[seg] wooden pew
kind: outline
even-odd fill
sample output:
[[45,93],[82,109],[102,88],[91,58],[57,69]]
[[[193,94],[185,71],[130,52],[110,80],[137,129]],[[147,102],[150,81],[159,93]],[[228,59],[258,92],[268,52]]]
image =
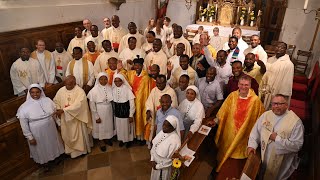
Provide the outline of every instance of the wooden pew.
[[[1,179],[21,179],[39,167],[32,159],[31,160],[28,146],[27,141],[22,132],[19,121],[15,116],[17,111],[21,104],[25,102],[26,96],[16,97],[0,103],[0,113],[2,118],[2,124],[0,124],[0,175]],[[55,95],[58,90],[63,86],[63,82],[49,87],[45,92],[46,96],[52,99]]]
[[261,156],[259,151],[258,150],[256,154],[251,153],[248,157],[246,161],[246,163],[242,172],[242,175],[245,174],[251,179],[253,180],[256,179],[257,176],[259,172],[261,163]]

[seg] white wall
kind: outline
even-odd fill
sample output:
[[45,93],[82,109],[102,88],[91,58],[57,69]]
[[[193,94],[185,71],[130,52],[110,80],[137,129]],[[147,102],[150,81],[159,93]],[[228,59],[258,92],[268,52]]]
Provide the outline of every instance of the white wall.
[[170,0],[168,5],[167,12],[167,16],[171,18],[171,22],[174,23],[176,23],[182,26],[183,29],[185,29],[187,25],[192,24],[193,24],[196,16],[196,1],[194,0],[192,0],[192,5],[190,9],[188,10],[185,5],[186,4],[185,0]]
[[[288,0],[288,7],[285,16],[281,34],[279,39],[289,44],[297,45],[297,50],[303,50],[308,51],[311,45],[312,39],[314,35],[317,23],[315,19],[315,12],[308,14],[304,14],[303,9],[304,4],[304,0]],[[318,33],[313,50],[313,55],[311,64],[320,59],[320,34],[318,30]],[[312,9],[316,9],[320,8],[320,0],[310,0],[307,9],[308,13]],[[310,65],[308,69],[311,67]]]
[[120,22],[123,27],[127,28],[127,24],[131,21],[134,21],[137,25],[139,29],[145,29],[149,19],[154,16],[154,0],[127,0],[127,3],[122,4],[119,11],[117,11],[115,6],[109,3],[109,0],[0,0],[0,15],[1,21],[0,32],[10,31],[51,25],[71,22],[80,21],[86,18],[90,19],[93,23],[99,26],[99,30],[103,28],[103,23],[102,19],[105,17],[110,17],[115,14],[120,17]]

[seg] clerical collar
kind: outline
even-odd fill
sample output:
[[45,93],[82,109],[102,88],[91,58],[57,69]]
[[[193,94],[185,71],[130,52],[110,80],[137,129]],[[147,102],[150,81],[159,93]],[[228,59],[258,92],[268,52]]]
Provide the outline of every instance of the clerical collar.
[[97,51],[92,52],[88,51],[90,55],[91,54],[95,54],[96,52]]
[[75,59],[77,61],[82,60],[82,58],[78,59],[79,60]]
[[36,53],[41,54],[43,54],[45,50],[42,52],[41,52],[37,50],[36,49]]
[[28,60],[23,60],[21,57],[19,58],[23,61],[29,61],[30,58],[26,59]]

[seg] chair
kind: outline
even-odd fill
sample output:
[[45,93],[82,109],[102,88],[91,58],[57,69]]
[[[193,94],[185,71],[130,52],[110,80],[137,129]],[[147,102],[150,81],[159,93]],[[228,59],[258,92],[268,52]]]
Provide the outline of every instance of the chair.
[[292,98],[290,102],[290,106],[289,109],[296,113],[296,114],[302,121],[305,127],[306,131],[310,131],[311,127],[311,116],[312,108],[311,103],[315,98],[316,94],[320,84],[320,75],[318,72],[318,74],[316,77],[315,82],[312,88],[312,90],[310,96],[311,97],[306,100],[299,100]]
[[312,74],[309,80],[306,76],[294,76],[293,80],[292,97],[294,99],[303,100],[307,100],[308,90],[312,89],[312,87],[317,76],[319,76],[319,62],[316,62],[316,63],[314,66]]
[[307,69],[310,58],[312,56],[312,52],[308,51],[306,51],[298,50],[297,54],[297,58],[293,59],[292,60],[295,66],[295,73],[304,74],[305,74],[305,73]]

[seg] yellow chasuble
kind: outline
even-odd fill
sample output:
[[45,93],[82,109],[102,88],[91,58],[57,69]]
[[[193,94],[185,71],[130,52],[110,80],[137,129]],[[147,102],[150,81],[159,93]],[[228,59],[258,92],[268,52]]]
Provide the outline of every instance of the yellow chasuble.
[[[114,74],[116,74],[117,70],[112,70],[109,68],[108,67],[105,71],[108,75],[109,76],[108,83],[111,87],[112,86]],[[123,68],[122,68],[119,73],[122,73],[120,74],[124,75],[125,78],[128,79],[127,76],[127,70],[126,70]]]
[[[84,58],[82,58],[83,71],[82,76],[83,74],[83,82],[85,83],[83,83],[85,86],[88,82],[89,67],[87,66],[89,66],[87,60]],[[74,58],[73,61],[72,59],[70,63],[69,67],[70,65],[69,72],[72,76],[73,75],[73,71],[75,63],[76,60]]]
[[145,107],[146,102],[151,90],[150,85],[150,78],[148,74],[145,70],[142,70],[140,76],[137,76],[135,70],[129,70],[127,74],[128,77],[128,81],[132,88],[134,94],[136,98],[135,99],[135,109],[136,107],[135,116],[135,121],[136,135],[139,136],[143,135],[145,127],[147,123],[146,118],[146,105]]
[[215,142],[217,146],[218,150],[217,158],[218,164],[216,171],[218,172],[223,164],[228,158],[239,159],[243,159],[247,158],[247,144],[250,133],[256,121],[261,115],[265,110],[263,105],[259,98],[251,88],[250,90],[247,99],[242,99],[239,95],[239,91],[235,91],[230,94],[224,102],[217,114],[219,121],[218,129],[215,138]]

